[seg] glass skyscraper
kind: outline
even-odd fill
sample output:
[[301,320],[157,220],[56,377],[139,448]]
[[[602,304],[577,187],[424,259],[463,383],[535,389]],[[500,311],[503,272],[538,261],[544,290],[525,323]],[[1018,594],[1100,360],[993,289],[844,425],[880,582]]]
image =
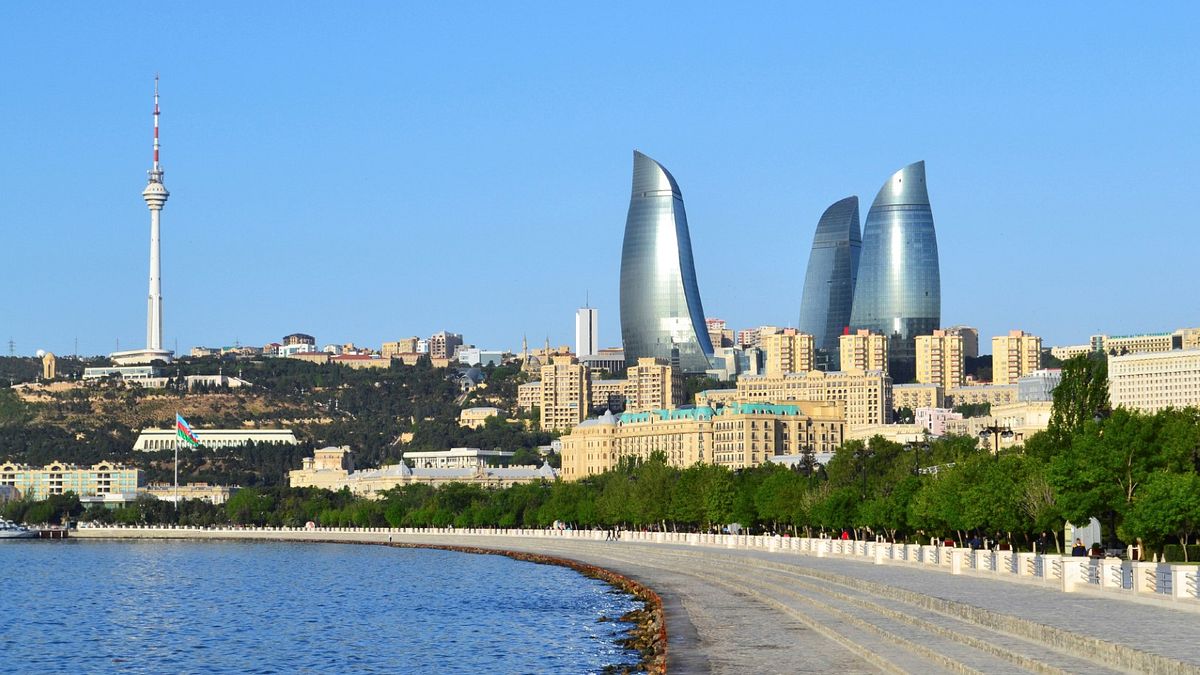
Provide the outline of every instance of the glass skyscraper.
[[801,331],[814,335],[815,348],[827,358],[830,371],[839,368],[839,336],[850,323],[862,243],[860,234],[858,198],[853,196],[841,200],[828,207],[820,218],[814,237],[804,284],[798,327]]
[[677,356],[681,369],[688,373],[704,373],[709,367],[713,350],[706,326],[695,274],[690,238],[681,192],[674,178],[662,165],[642,153],[635,151],[632,191],[624,235],[621,266],[620,307],[623,344],[627,364],[635,365],[638,358],[653,357],[669,359]]
[[915,374],[915,336],[929,334],[940,326],[940,275],[936,234],[926,186],[925,166],[923,160],[905,167],[891,176],[878,193],[868,213],[863,227],[862,252],[855,289],[850,325],[856,329],[866,328],[881,332],[889,337],[889,371],[895,382],[902,383],[911,381]]

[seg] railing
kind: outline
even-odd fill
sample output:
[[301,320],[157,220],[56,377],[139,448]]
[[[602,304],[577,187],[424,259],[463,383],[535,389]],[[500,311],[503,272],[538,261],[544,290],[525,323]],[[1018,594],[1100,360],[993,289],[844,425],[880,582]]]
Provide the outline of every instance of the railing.
[[[751,550],[784,554],[853,559],[880,565],[897,564],[950,572],[1041,583],[1069,592],[1087,589],[1124,595],[1153,596],[1191,602],[1200,602],[1200,571],[1195,566],[1163,563],[1123,561],[1115,558],[1096,559],[1011,551],[983,551],[956,547],[817,538],[735,534],[661,532],[625,530],[618,533],[619,542]],[[137,532],[197,532],[243,536],[255,533],[276,533],[292,539],[314,539],[329,535],[381,535],[367,539],[386,542],[389,537],[402,535],[449,537],[472,536],[567,539],[604,542],[613,533],[605,530],[494,528],[396,528],[215,527],[162,525],[130,526],[83,527],[83,531],[106,530]]]

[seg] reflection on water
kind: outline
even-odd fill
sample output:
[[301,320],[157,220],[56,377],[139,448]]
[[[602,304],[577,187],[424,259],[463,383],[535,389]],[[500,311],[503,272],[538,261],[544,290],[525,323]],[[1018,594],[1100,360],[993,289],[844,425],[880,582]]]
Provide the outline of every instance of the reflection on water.
[[606,665],[636,662],[636,655],[613,644],[630,625],[597,621],[601,617],[615,618],[636,607],[631,598],[569,569],[516,561],[503,557],[430,550],[327,544],[224,542],[68,542],[14,541],[0,543],[0,568],[5,572],[0,607],[0,672],[239,672],[270,673],[354,671],[365,672],[480,672],[497,673],[596,672]]

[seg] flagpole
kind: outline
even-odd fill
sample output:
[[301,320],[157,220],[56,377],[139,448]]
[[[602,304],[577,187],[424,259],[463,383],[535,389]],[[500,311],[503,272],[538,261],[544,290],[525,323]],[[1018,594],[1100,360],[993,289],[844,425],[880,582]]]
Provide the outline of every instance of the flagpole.
[[176,431],[174,445],[174,504],[177,516],[179,511],[178,506],[178,470],[179,448],[179,435],[178,430]]

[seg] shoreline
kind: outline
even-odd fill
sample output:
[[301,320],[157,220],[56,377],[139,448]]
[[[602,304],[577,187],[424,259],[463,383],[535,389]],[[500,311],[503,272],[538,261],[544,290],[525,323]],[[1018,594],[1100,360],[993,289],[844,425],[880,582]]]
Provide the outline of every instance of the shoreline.
[[497,548],[444,544],[364,540],[230,536],[164,537],[127,535],[106,537],[98,534],[73,537],[82,540],[128,540],[247,541],[370,545],[397,548],[440,550],[479,555],[498,555],[525,562],[566,567],[588,578],[599,580],[632,596],[644,606],[642,610],[634,610],[619,619],[633,624],[628,637],[616,639],[616,644],[635,651],[640,655],[637,666],[641,670],[631,670],[622,666],[607,666],[604,671],[621,673],[640,672],[663,674],[667,672],[667,622],[661,596],[649,586],[612,570],[573,559],[544,554]]

